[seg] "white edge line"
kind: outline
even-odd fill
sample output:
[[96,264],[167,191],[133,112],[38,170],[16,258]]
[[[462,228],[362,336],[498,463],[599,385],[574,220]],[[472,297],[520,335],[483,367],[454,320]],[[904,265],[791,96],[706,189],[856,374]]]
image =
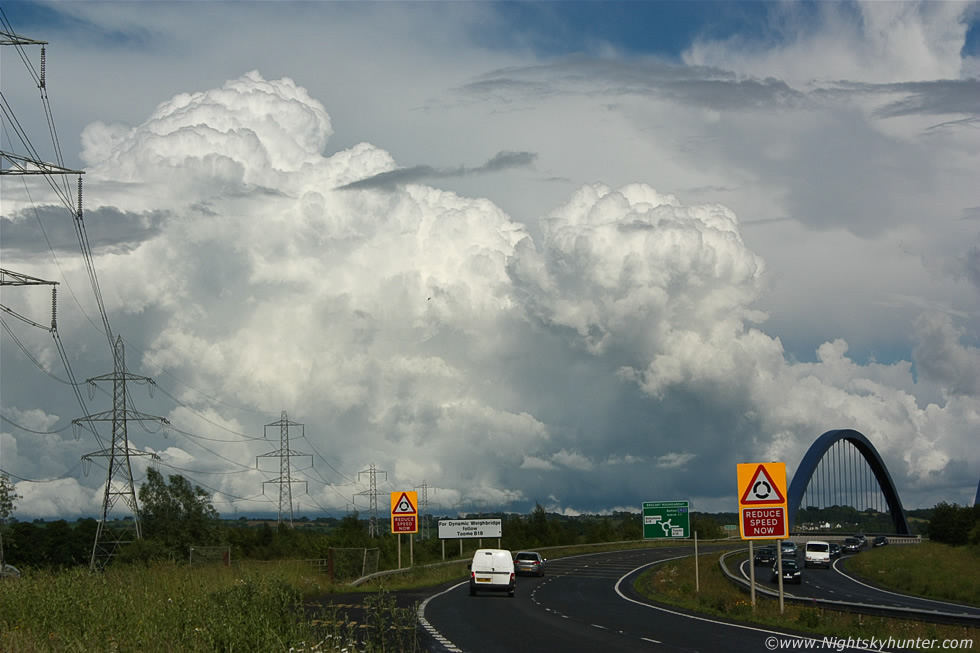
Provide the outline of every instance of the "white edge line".
[[461,651],[458,647],[445,637],[426,620],[424,613],[425,609],[430,600],[437,598],[469,582],[465,580],[425,599],[419,606],[417,613],[417,618],[424,628],[451,651]]
[[[637,567],[620,578],[613,588],[622,599],[641,606],[681,617],[730,627],[803,640],[807,640],[822,643],[824,639],[819,639],[812,637],[796,635],[747,625],[721,621],[705,617],[687,614],[630,598],[623,594],[620,588],[621,583],[630,575],[644,568],[670,561],[691,557],[691,555],[683,555],[647,563]],[[872,651],[876,653],[881,653],[879,649],[863,648],[855,648],[855,650]]]
[[[971,607],[964,605],[938,600],[890,591],[864,583],[849,575],[837,567],[837,563],[843,559],[839,558],[832,565],[836,572],[855,583],[876,591],[891,595],[925,601],[947,606],[956,607],[963,609]],[[959,614],[973,614],[969,612]]]

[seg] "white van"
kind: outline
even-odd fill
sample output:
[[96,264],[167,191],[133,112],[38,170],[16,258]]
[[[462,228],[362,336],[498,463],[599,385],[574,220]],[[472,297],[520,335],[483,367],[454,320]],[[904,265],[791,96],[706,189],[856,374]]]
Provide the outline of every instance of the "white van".
[[475,596],[478,590],[504,592],[508,592],[509,596],[513,597],[515,592],[515,569],[512,554],[509,550],[497,549],[477,549],[470,564],[470,571],[469,590],[470,596]]
[[829,543],[822,541],[808,541],[805,546],[805,567],[809,568],[812,566],[829,568],[831,560],[830,555],[830,547]]

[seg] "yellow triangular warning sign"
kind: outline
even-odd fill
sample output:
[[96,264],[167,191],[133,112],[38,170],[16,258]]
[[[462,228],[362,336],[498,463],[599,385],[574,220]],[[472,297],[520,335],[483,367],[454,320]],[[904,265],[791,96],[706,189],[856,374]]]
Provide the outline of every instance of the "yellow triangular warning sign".
[[391,513],[394,515],[417,515],[417,509],[413,504],[407,493],[403,492],[400,497],[393,505]]
[[787,503],[778,484],[774,482],[763,464],[760,464],[745,488],[741,500],[741,504],[766,505]]

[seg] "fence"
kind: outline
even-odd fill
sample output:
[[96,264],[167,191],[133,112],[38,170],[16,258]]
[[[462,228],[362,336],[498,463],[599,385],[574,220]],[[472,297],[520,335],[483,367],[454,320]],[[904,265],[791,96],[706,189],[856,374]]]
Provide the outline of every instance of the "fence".
[[331,582],[337,580],[345,582],[371,575],[378,571],[380,548],[335,548],[331,547],[328,551],[328,558],[312,559],[306,561],[317,571],[328,575]]

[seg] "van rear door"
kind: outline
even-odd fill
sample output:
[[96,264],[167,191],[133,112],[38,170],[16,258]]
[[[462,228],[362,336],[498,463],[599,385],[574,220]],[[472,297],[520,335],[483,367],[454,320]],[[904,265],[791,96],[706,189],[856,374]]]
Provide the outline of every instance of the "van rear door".
[[805,567],[815,566],[830,567],[830,550],[829,543],[822,541],[811,541],[806,543],[805,548],[805,558],[804,563]]
[[514,567],[511,551],[496,549],[482,549],[476,551],[471,566],[471,576],[470,587],[471,595],[477,590],[507,591],[513,594],[514,584]]

